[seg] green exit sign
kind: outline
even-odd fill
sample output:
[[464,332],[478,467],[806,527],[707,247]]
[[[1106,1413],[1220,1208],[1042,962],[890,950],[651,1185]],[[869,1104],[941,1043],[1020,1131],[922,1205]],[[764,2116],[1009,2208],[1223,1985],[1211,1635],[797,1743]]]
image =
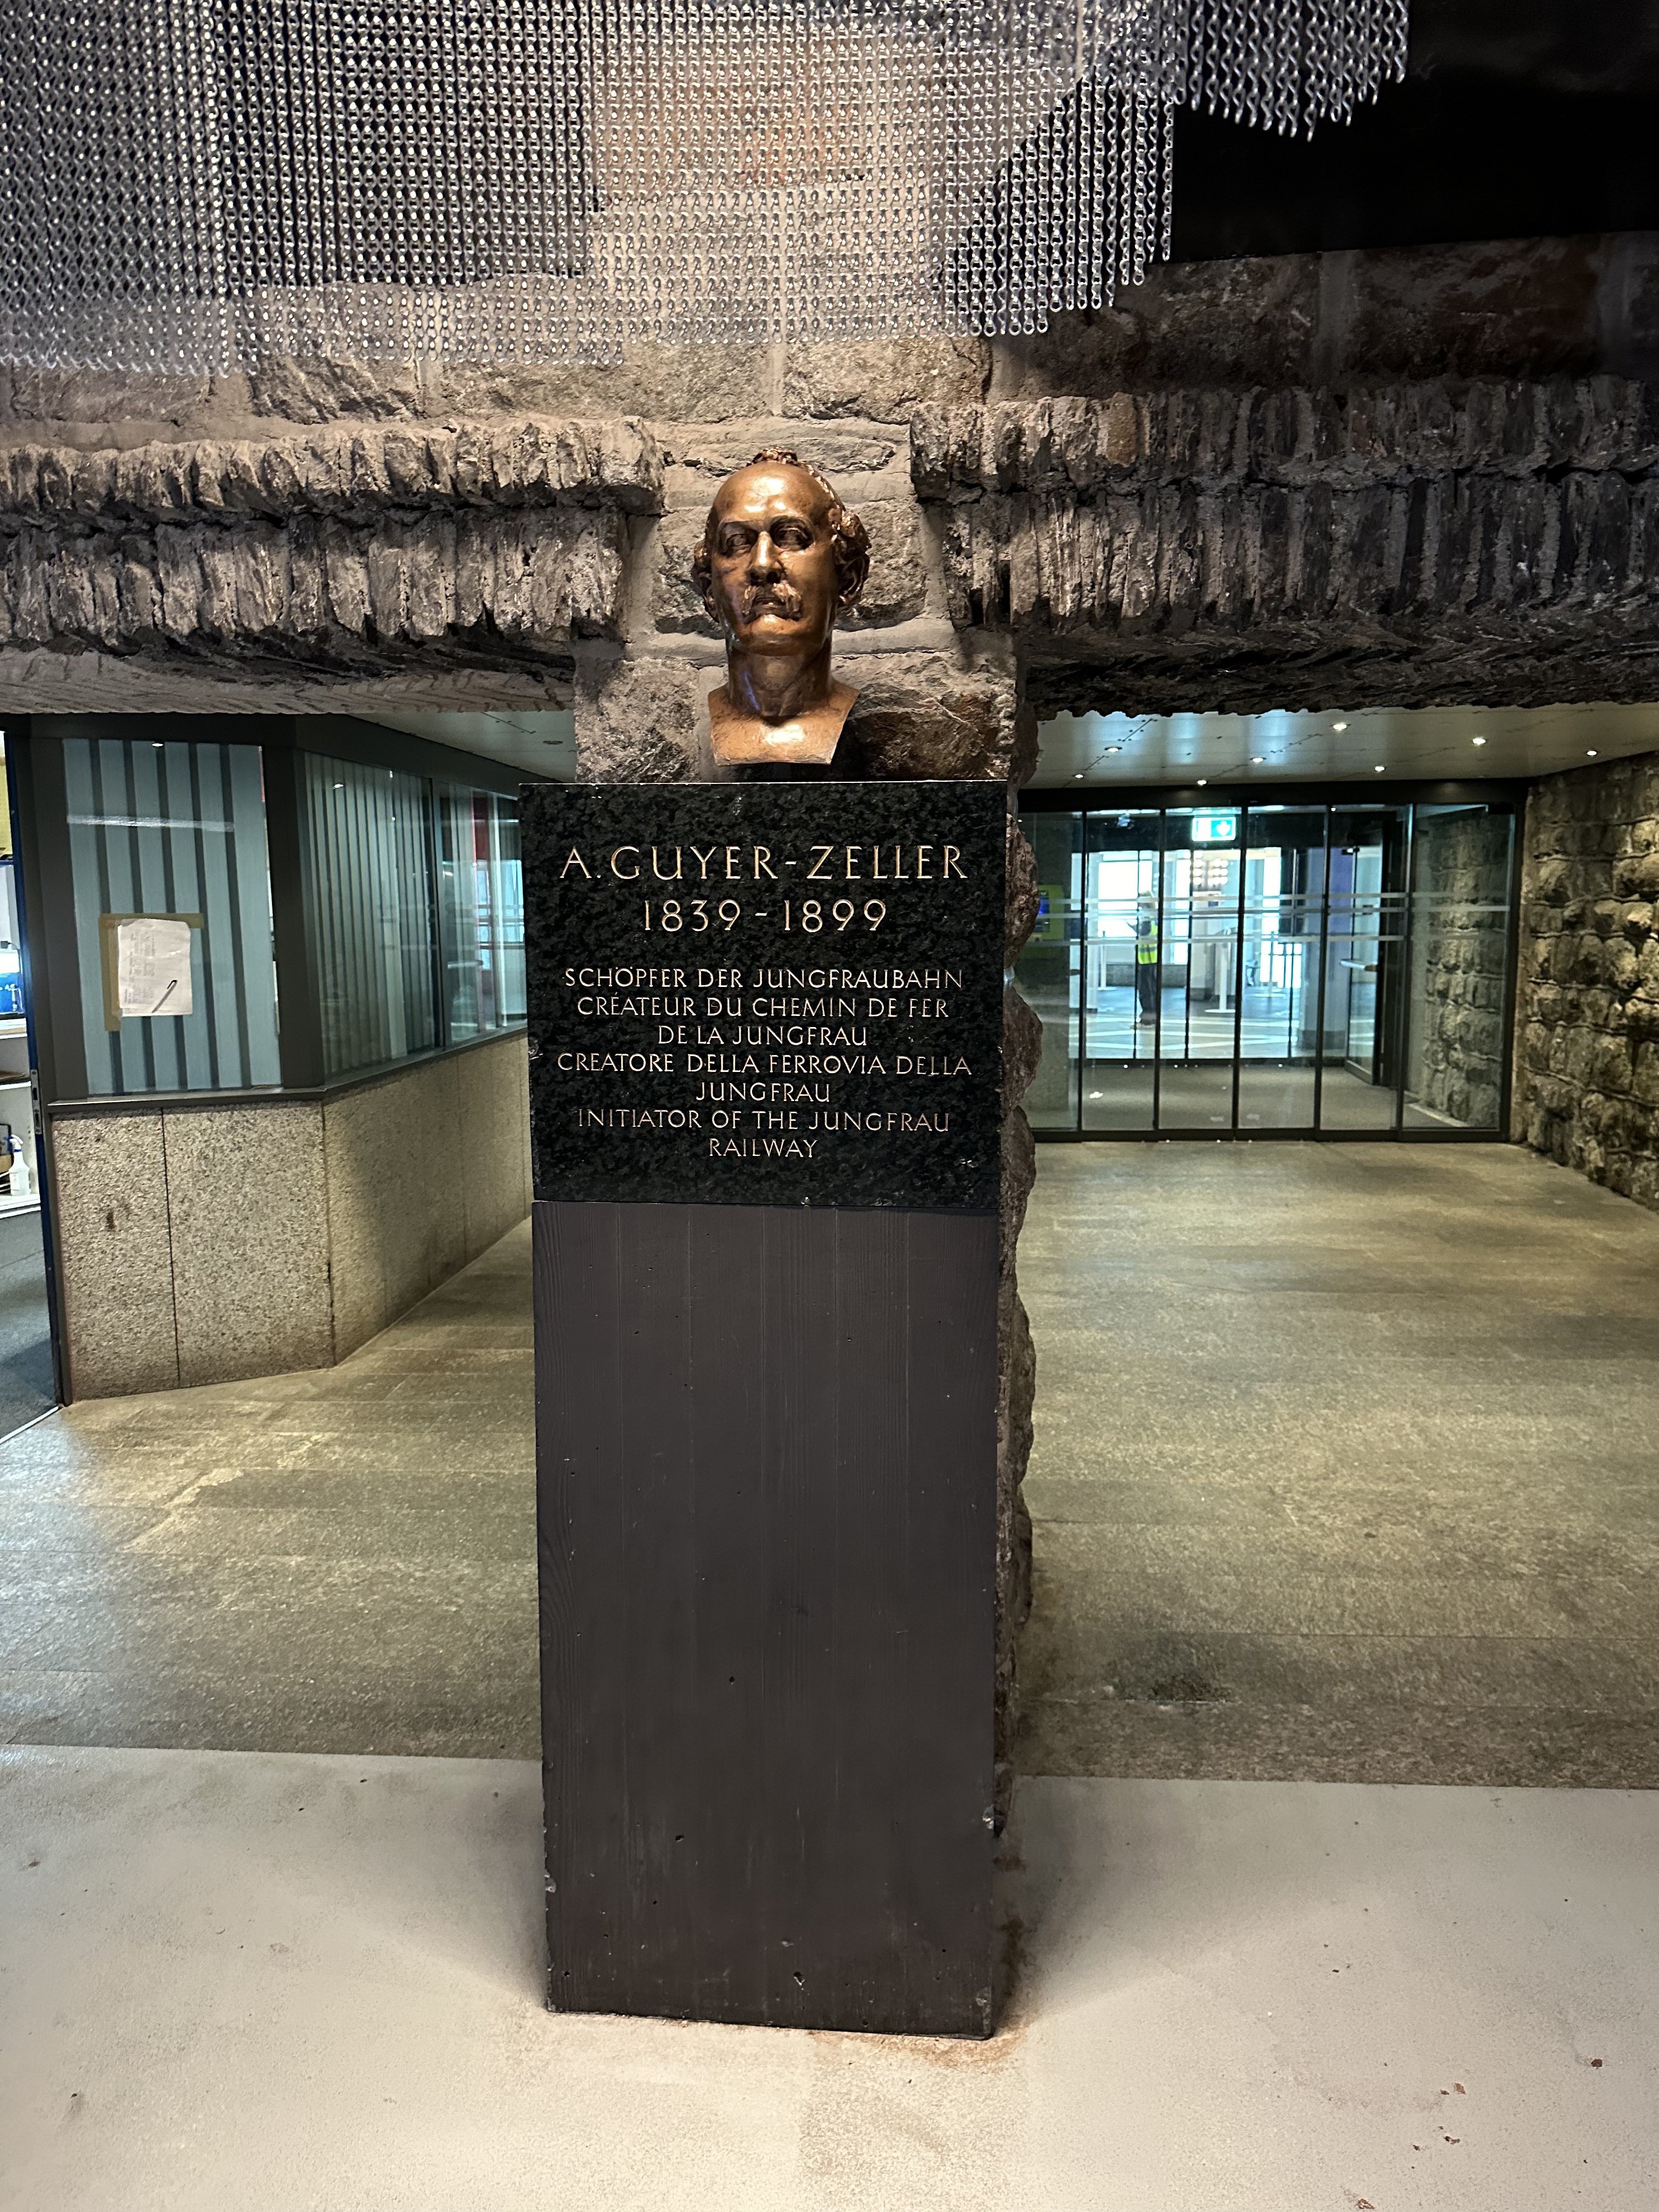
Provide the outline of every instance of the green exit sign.
[[1239,817],[1237,812],[1217,812],[1194,815],[1192,821],[1191,838],[1194,844],[1231,844],[1237,842]]

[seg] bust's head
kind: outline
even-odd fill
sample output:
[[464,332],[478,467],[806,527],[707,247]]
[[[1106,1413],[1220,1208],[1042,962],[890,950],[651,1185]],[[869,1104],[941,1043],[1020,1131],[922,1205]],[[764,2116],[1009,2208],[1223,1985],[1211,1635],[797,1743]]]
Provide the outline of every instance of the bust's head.
[[827,480],[788,448],[766,449],[726,479],[716,495],[694,554],[693,574],[708,610],[720,623],[733,654],[811,659],[827,647],[837,615],[854,605],[868,575],[870,544],[862,523],[842,503]]

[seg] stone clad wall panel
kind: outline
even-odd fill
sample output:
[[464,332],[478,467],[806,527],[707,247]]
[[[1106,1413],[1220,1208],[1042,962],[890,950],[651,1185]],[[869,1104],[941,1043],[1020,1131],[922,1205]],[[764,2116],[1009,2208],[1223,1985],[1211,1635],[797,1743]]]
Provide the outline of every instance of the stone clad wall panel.
[[529,1210],[526,1041],[520,1033],[413,1066],[379,1082],[325,1101],[163,1108],[133,1100],[130,1111],[61,1114],[53,1119],[59,1250],[70,1394],[76,1400],[245,1378],[333,1364],[522,1220]]
[[167,1171],[161,1115],[155,1111],[127,1114],[55,1116],[50,1131],[61,1305],[70,1394],[74,1398],[107,1396],[175,1388],[179,1376]]

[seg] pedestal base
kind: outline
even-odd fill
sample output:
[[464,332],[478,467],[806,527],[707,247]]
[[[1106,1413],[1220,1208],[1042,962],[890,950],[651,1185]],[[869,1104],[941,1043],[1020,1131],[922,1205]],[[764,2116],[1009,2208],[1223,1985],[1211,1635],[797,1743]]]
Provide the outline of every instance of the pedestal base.
[[736,1206],[538,1202],[534,1212],[550,2003],[556,2008],[880,2032],[983,2035],[992,2029],[992,1706],[997,1367],[997,1223],[991,1215]]

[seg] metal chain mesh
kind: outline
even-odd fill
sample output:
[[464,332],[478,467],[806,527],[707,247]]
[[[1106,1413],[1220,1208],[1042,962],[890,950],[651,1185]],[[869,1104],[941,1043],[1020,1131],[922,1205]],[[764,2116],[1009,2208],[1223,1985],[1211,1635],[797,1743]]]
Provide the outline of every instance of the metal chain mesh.
[[837,339],[928,331],[1030,333],[1057,310],[1101,305],[1170,248],[1174,111],[1186,104],[1287,132],[1346,118],[1406,64],[1407,0],[0,0],[0,360],[210,373],[287,355],[613,359],[626,343]]

